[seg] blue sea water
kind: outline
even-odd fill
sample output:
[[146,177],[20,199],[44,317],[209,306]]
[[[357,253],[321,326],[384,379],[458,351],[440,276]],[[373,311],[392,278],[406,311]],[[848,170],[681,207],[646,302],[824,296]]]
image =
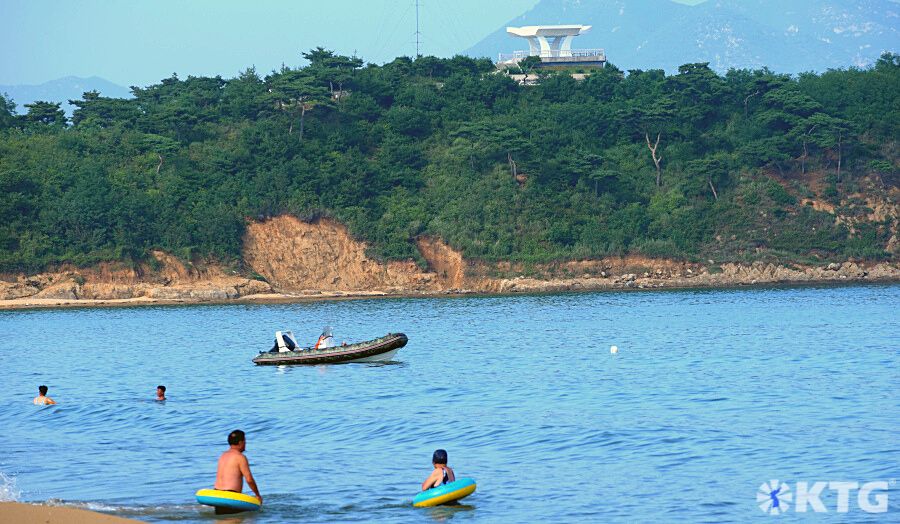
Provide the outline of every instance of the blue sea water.
[[[900,285],[821,287],[334,301],[287,304],[2,311],[0,324],[0,497],[95,509],[153,522],[215,523],[350,522],[643,522],[900,521],[900,390]],[[301,340],[312,343],[324,325],[334,326],[336,340],[358,341],[401,330],[410,338],[393,363],[292,367],[256,367],[249,360],[271,344],[274,329],[292,329]],[[265,499],[263,512],[222,518],[194,502],[195,490],[213,485],[217,456],[227,448],[226,435],[236,427],[248,432],[247,454]],[[836,491],[823,490],[824,513],[796,513],[789,503],[778,518],[765,514],[756,498],[761,484],[778,479],[796,492],[796,482],[887,481],[888,513],[865,514],[851,491],[848,513],[836,513]],[[412,508],[410,502],[430,470],[430,455],[435,448],[446,448],[457,475],[475,477],[479,490],[457,507]],[[47,384],[58,406],[32,406],[38,384]],[[156,384],[167,385],[169,401],[153,402]]]

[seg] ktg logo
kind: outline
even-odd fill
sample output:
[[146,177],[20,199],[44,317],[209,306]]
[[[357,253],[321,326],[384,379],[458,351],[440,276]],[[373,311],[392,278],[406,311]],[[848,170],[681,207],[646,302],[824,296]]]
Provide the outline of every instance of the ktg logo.
[[835,512],[846,513],[850,511],[851,492],[856,491],[856,501],[860,510],[869,513],[883,513],[888,511],[888,490],[893,481],[875,481],[861,484],[857,482],[835,481],[826,482],[822,481],[811,483],[797,482],[794,492],[787,483],[774,480],[759,486],[756,498],[761,510],[771,515],[779,515],[791,510],[792,502],[794,512],[804,513],[810,510],[820,513],[829,511],[821,497],[826,488],[836,493],[837,497]]

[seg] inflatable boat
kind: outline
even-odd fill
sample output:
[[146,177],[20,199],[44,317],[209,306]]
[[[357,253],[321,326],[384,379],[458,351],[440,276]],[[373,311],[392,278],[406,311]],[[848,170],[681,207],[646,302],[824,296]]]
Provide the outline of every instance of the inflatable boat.
[[390,333],[384,336],[371,340],[352,344],[333,345],[329,343],[329,339],[333,340],[328,330],[323,334],[315,346],[303,348],[299,347],[291,331],[277,331],[274,347],[268,351],[262,352],[251,360],[258,365],[291,365],[302,364],[311,365],[356,362],[384,362],[392,360],[398,351],[408,343],[408,337],[402,333]]

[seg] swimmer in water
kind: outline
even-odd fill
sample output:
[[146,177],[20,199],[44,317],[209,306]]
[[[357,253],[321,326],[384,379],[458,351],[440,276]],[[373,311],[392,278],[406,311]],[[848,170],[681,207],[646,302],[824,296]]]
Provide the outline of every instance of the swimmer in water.
[[238,493],[242,492],[243,480],[247,479],[247,483],[261,503],[263,499],[250,470],[248,459],[243,454],[246,447],[245,433],[239,429],[230,433],[228,437],[229,450],[225,451],[220,457],[218,463],[216,480],[214,488],[218,490],[232,491]]
[[156,389],[156,400],[159,401],[163,401],[167,400],[165,395],[166,391],[166,387],[163,385],[159,385]]
[[434,469],[427,479],[422,484],[422,490],[424,491],[456,480],[453,470],[447,466],[448,458],[447,452],[442,449],[438,449],[433,454],[432,462]]
[[39,395],[33,399],[33,405],[55,405],[56,403],[54,400],[46,396],[49,388],[45,385],[41,385],[39,388]]

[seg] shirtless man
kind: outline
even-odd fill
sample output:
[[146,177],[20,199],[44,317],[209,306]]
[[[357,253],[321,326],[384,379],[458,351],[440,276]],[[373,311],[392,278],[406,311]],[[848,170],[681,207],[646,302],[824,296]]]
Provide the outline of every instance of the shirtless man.
[[243,486],[243,480],[247,479],[247,483],[261,503],[263,499],[250,470],[248,459],[243,455],[246,445],[245,433],[239,429],[229,433],[228,440],[230,448],[221,455],[218,462],[217,475],[214,489],[230,491],[241,493]]
[[448,458],[447,452],[442,449],[438,449],[433,454],[432,462],[434,469],[427,479],[422,484],[422,491],[455,481],[455,475],[452,469],[447,466]]
[[38,405],[54,405],[57,403],[50,398],[46,396],[49,388],[45,385],[41,385],[39,388],[39,395],[33,399],[33,404]]
[[158,401],[165,401],[167,400],[165,395],[166,391],[166,387],[163,385],[159,385],[158,387],[157,385],[156,396],[157,394],[156,399]]

